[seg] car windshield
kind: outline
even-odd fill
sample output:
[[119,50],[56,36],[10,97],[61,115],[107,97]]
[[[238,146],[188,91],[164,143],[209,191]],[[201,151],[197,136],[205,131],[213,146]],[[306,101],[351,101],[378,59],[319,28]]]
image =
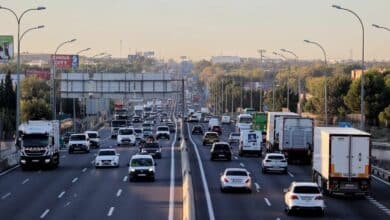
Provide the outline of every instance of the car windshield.
[[135,133],[142,133],[142,129],[134,129]]
[[109,156],[116,155],[116,152],[114,151],[109,150],[111,151],[100,151],[98,155],[101,156]]
[[24,146],[33,147],[40,146],[38,147],[47,146],[49,142],[49,139],[47,135],[43,135],[44,134],[40,135],[24,135],[23,138],[23,144]]
[[127,113],[127,110],[125,109],[121,109],[119,110],[115,110],[115,113],[118,114],[123,114]]
[[167,127],[158,127],[158,131],[169,131],[169,128]]
[[240,117],[239,119],[239,123],[251,123],[252,122],[252,118],[250,117]]
[[227,171],[226,174],[226,176],[247,176],[247,172],[243,171]]
[[120,135],[132,135],[133,134],[133,130],[131,129],[120,129],[119,132]]
[[275,160],[282,160],[285,158],[283,156],[279,155],[272,155],[268,156],[268,159]]
[[232,133],[231,136],[234,137],[239,137],[241,135],[238,133]]
[[158,148],[159,147],[158,143],[147,143],[143,146],[146,148]]
[[111,127],[123,127],[127,126],[127,124],[126,120],[114,120],[113,122],[112,120]]
[[70,140],[73,141],[81,141],[86,140],[86,136],[84,135],[71,135]]
[[208,138],[216,138],[219,136],[215,133],[209,133],[205,136]]
[[318,187],[312,186],[295,186],[294,189],[294,193],[305,194],[319,194],[320,192]]
[[98,134],[97,136],[97,133],[87,133],[88,137],[91,138],[97,138]]
[[229,150],[229,146],[225,144],[215,144],[214,146],[214,150]]
[[152,166],[153,164],[152,160],[148,158],[138,158],[136,159],[132,159],[131,162],[131,166],[134,167]]

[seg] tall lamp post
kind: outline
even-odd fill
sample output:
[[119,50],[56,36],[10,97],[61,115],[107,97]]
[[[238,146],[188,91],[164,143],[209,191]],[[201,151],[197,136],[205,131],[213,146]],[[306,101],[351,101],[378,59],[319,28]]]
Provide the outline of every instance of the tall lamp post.
[[[289,82],[290,76],[290,65],[288,65],[288,71],[287,84],[286,82],[287,86],[287,108],[289,112],[290,110],[289,106],[290,92]],[[281,57],[286,61],[288,60],[284,55],[276,52],[273,52],[273,54]]]
[[[298,114],[301,115],[301,85],[300,73],[298,71],[297,73],[298,89]],[[296,69],[297,71],[298,61],[299,58],[293,51],[285,49],[279,49],[283,52],[288,53],[294,56],[295,57],[295,61]]]
[[[325,73],[324,91],[324,102],[325,120],[325,126],[329,125],[328,124],[328,112],[327,107],[328,109],[327,100],[327,73]],[[319,47],[323,53],[324,59],[325,68],[327,65],[327,57],[326,52],[322,46],[322,45],[317,42],[308,40],[304,40],[305,43],[308,43],[313,44]]]
[[35,11],[44,10],[47,8],[42,6],[35,8],[31,8],[24,11],[18,16],[15,11],[9,8],[0,6],[0,9],[6,10],[12,13],[15,17],[17,21],[17,33],[18,31],[17,44],[18,48],[17,55],[17,67],[16,71],[17,75],[17,89],[16,112],[16,116],[15,129],[16,129],[15,133],[15,137],[18,138],[19,134],[19,129],[18,129],[20,122],[20,92],[20,86],[20,44],[22,39],[26,33],[32,30],[43,28],[43,26],[39,26],[35,28],[31,28],[27,30],[20,37],[20,27],[21,21],[24,15],[31,11]]
[[55,51],[54,55],[52,59],[52,65],[53,71],[51,79],[51,86],[52,92],[51,96],[52,106],[52,114],[53,120],[55,120],[57,119],[56,106],[56,90],[55,86],[56,68],[56,61],[55,63],[57,53],[60,48],[66,44],[72,43],[76,41],[76,39],[71,39],[73,40],[65,41],[58,45]]
[[[258,51],[257,51],[260,55],[260,64],[259,66],[261,70],[262,68],[263,58],[265,58],[265,56],[263,54],[267,51],[263,49],[258,49]],[[263,110],[262,105],[262,88],[261,86],[263,85],[258,86],[260,87],[260,92],[259,96],[260,96],[259,100],[260,98],[259,103],[259,111],[261,112],[263,111],[262,108]]]
[[390,31],[390,28],[382,26],[376,24],[372,24],[372,26],[379,29],[383,29],[387,31]]
[[332,7],[337,9],[346,11],[354,15],[359,21],[361,25],[362,33],[362,55],[361,72],[362,70],[361,77],[361,84],[360,99],[361,103],[360,110],[361,117],[360,124],[360,129],[363,130],[364,130],[365,126],[364,107],[364,71],[365,67],[364,63],[365,45],[365,34],[364,25],[361,19],[358,15],[358,14],[351,10],[347,8],[344,8],[338,5],[332,5]]

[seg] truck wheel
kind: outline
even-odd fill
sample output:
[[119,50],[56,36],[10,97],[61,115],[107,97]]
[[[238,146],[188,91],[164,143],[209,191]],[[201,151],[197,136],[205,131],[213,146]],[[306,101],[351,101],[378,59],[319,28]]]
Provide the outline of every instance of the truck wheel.
[[68,151],[69,154],[72,154],[73,152],[72,148],[71,150],[70,148]]
[[243,155],[243,154],[242,150],[239,150],[239,156],[242,157]]

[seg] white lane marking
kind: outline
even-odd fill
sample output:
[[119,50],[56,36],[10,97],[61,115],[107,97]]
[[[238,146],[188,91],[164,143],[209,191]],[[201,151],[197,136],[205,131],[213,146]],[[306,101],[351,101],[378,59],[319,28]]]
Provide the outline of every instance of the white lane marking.
[[65,158],[66,156],[67,155],[62,155],[61,158]]
[[123,181],[124,182],[126,182],[128,180],[128,176],[126,176],[128,175],[124,176]]
[[91,164],[93,164],[95,160],[94,158],[91,162]]
[[78,177],[75,177],[72,181],[72,183],[75,183],[78,179]]
[[65,193],[65,191],[63,191],[58,195],[58,199],[62,198]]
[[122,191],[122,189],[119,189],[116,194],[117,198],[118,197],[121,195]]
[[260,191],[260,187],[258,183],[254,183],[256,190],[258,193]]
[[0,173],[0,177],[16,169],[20,167],[20,165],[16,165],[16,166],[4,171]]
[[45,216],[49,213],[50,209],[46,209],[41,215],[40,217],[41,219],[45,218]]
[[236,156],[233,157],[235,158],[233,159],[238,160],[238,157]]
[[244,167],[246,166],[242,163],[240,163],[241,168],[242,167]]
[[7,193],[1,197],[2,200],[10,196],[12,194],[9,192]]
[[112,216],[113,213],[115,208],[113,207],[111,207],[108,212],[107,215],[108,216]]
[[190,141],[191,141],[195,151],[197,158],[201,175],[203,186],[205,193],[206,200],[208,209],[209,219],[211,220],[215,220],[214,212],[209,190],[207,183],[206,177],[204,171],[203,165],[201,160],[197,145],[194,142],[190,133],[189,125],[187,123],[187,128],[189,136]]
[[87,168],[83,168],[82,171],[82,172],[86,172]]
[[390,186],[390,183],[383,180],[378,177],[377,177],[373,175],[370,176],[377,180],[389,186]]
[[[174,218],[174,206],[175,184],[175,157],[174,152],[175,148],[175,144],[177,137],[177,132],[174,133],[174,138],[171,145],[171,156],[170,183],[170,190],[169,203],[169,207],[168,220],[173,220]],[[177,130],[177,122],[175,117],[173,117],[175,124],[175,130]]]
[[271,206],[271,204],[269,200],[267,199],[269,198],[264,198],[265,201],[268,206]]
[[277,219],[276,217],[276,220],[280,220],[279,216]]
[[63,206],[65,207],[69,206],[71,203],[72,202],[68,202]]
[[365,196],[368,201],[370,202],[385,213],[386,214],[390,216],[390,209],[385,206],[372,197],[370,196]]
[[26,184],[29,180],[29,178],[26,178],[22,183],[23,185]]
[[287,172],[290,177],[294,178],[294,175],[290,172],[289,171]]

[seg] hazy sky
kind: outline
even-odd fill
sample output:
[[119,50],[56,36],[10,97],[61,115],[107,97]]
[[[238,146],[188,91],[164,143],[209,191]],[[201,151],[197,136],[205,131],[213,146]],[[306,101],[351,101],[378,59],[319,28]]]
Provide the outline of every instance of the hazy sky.
[[[90,56],[102,52],[110,53],[116,57],[120,56],[120,40],[122,40],[122,57],[136,51],[155,50],[157,57],[176,58],[185,55],[193,59],[207,58],[216,55],[258,56],[257,49],[262,48],[267,50],[266,56],[273,57],[272,51],[284,48],[292,50],[304,59],[317,59],[322,57],[321,51],[313,45],[303,44],[303,38],[320,42],[327,51],[329,59],[361,59],[361,30],[357,19],[348,13],[332,8],[331,4],[338,4],[356,11],[362,17],[366,30],[366,59],[390,60],[390,32],[373,28],[372,23],[390,27],[390,0],[0,0],[0,5],[14,9],[19,13],[28,8],[39,6],[46,6],[48,10],[28,13],[22,20],[22,29],[43,24],[46,29],[30,32],[22,42],[22,51],[53,53],[58,43],[77,37],[77,42],[62,48],[60,53],[73,53],[90,46],[92,51],[84,54]],[[12,34],[16,35],[16,20],[8,11],[0,10],[0,35]]]

